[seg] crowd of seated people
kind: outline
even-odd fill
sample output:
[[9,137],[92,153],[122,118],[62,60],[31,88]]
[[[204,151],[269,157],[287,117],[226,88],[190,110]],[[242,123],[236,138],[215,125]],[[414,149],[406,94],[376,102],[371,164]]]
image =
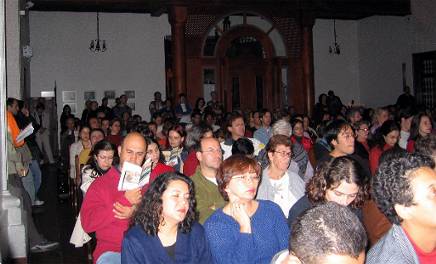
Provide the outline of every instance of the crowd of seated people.
[[[170,100],[162,101],[161,94],[157,92],[149,107],[151,118],[149,123],[131,112],[125,96],[120,97],[117,107],[108,108],[106,97],[99,108],[97,102],[90,102],[79,120],[67,112],[63,117],[63,151],[68,154],[70,175],[85,192],[78,220],[85,234],[95,233],[96,247],[92,256],[95,263],[365,263],[436,263],[436,223],[433,216],[436,208],[436,176],[434,164],[436,149],[433,113],[418,106],[401,108],[396,105],[371,109],[360,106],[343,106],[339,97],[332,92],[321,95],[311,118],[287,109],[259,109],[249,112],[239,110],[226,114],[216,98],[206,103],[201,97],[192,108],[183,93],[179,96],[177,105],[173,106]],[[147,185],[121,192],[118,185],[122,169],[129,163],[141,166],[148,162],[152,172]],[[77,170],[81,175],[78,181]]]

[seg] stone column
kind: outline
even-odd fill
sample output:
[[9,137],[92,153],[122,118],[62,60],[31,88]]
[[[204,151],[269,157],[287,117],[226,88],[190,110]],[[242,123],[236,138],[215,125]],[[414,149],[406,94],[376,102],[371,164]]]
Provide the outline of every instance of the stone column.
[[303,38],[303,49],[302,53],[303,73],[305,92],[305,101],[304,103],[306,112],[310,116],[312,115],[315,102],[314,95],[314,70],[313,47],[313,34],[312,29],[314,24],[314,20],[312,16],[307,16],[303,18],[302,30]]
[[[0,207],[0,250],[2,258],[11,257],[18,263],[27,263],[26,258],[26,236],[25,227],[22,221],[22,212],[19,199],[11,195],[7,188],[7,180],[8,176],[7,167],[7,161],[6,134],[7,133],[5,112],[6,110],[6,59],[5,50],[6,40],[5,21],[5,2],[7,12],[11,17],[12,23],[6,25],[9,32],[19,32],[19,23],[15,23],[18,19],[19,12],[18,5],[16,0],[9,0],[5,1],[0,1],[0,138],[0,162],[1,176]],[[12,63],[19,66],[19,34],[16,40],[14,35],[13,39],[6,42],[10,43],[17,40],[17,44],[12,44],[11,51],[15,53],[14,59],[18,60]],[[15,79],[20,73],[20,67],[13,67],[13,70],[8,68],[8,85],[10,76]],[[21,90],[18,82],[16,80],[9,85],[18,85],[17,87],[8,87],[10,91],[16,92]],[[11,96],[20,97],[21,94],[11,94]],[[10,21],[6,19],[7,24]]]
[[186,70],[185,47],[185,28],[187,17],[187,8],[179,6],[171,6],[169,14],[169,21],[171,25],[172,41],[172,66],[174,77],[174,89],[175,93],[174,98],[177,98],[178,94],[182,93],[186,93]]

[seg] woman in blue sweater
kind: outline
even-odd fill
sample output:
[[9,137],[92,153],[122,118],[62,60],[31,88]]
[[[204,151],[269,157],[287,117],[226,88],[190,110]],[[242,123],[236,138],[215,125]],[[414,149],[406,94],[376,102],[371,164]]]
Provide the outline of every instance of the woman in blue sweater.
[[217,210],[204,224],[207,239],[209,243],[214,261],[217,264],[223,263],[228,264],[234,263],[241,264],[269,263],[274,255],[288,246],[289,231],[284,214],[278,205],[270,201],[258,200],[254,200],[260,179],[261,167],[255,160],[242,155],[234,155],[224,161],[221,166],[216,177],[219,190],[225,200],[229,201],[225,207]]
[[181,174],[173,172],[168,172],[158,177],[150,186],[143,198],[132,219],[132,226],[125,236],[123,242],[121,255],[122,259],[122,263],[130,264],[181,263],[212,263],[212,259],[208,244],[206,240],[203,227],[196,222],[195,203],[195,198],[193,182],[187,177]]

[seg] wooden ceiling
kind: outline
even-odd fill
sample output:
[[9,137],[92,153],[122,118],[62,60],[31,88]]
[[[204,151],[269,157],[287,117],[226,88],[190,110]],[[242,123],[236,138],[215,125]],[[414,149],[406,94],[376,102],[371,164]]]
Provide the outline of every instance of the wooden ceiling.
[[195,8],[197,10],[204,8],[210,11],[212,7],[222,8],[223,7],[231,7],[235,10],[258,9],[256,10],[268,9],[283,15],[297,12],[295,11],[312,13],[316,18],[359,19],[374,15],[383,15],[402,16],[410,14],[410,0],[31,0],[34,4],[30,10],[41,11],[59,11],[92,12],[98,11],[105,12],[132,13],[149,13],[155,17],[167,12],[169,5],[182,5]]

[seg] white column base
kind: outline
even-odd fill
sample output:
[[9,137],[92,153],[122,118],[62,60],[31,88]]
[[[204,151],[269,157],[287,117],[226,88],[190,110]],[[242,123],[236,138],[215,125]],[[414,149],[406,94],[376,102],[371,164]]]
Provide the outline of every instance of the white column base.
[[4,258],[10,258],[14,259],[21,258],[26,258],[27,240],[25,226],[22,220],[22,212],[20,199],[13,196],[7,190],[1,192],[0,197],[1,204],[0,213],[0,244],[1,256]]

